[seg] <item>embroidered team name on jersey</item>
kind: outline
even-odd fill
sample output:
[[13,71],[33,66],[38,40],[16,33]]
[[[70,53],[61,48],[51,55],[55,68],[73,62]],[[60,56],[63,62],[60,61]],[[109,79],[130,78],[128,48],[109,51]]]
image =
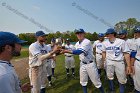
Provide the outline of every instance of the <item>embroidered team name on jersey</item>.
[[102,47],[102,45],[97,45],[97,48]]
[[107,46],[106,50],[120,50],[120,47],[112,46],[108,47]]
[[42,54],[47,53],[47,51],[45,50],[40,50]]

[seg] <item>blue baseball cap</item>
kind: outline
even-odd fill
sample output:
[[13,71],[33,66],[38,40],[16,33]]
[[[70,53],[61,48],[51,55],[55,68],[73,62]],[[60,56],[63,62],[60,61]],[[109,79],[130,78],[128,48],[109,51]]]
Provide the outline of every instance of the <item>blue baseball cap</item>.
[[4,45],[17,43],[20,44],[27,42],[28,41],[21,40],[14,34],[10,32],[8,32],[0,31],[0,46],[4,46]]
[[104,37],[104,34],[103,33],[99,33],[98,35],[99,39],[100,37]]
[[54,42],[55,44],[56,41],[54,37],[53,39],[52,37],[51,42]]
[[108,28],[110,29],[107,29],[106,35],[111,34],[116,34],[115,30],[112,28]]
[[42,36],[46,36],[48,34],[46,34],[42,31],[37,31],[35,34],[36,37]]
[[75,29],[75,34],[81,33],[85,33],[86,32],[82,29]]
[[121,30],[121,32],[120,30],[118,34],[121,35],[126,35],[127,34],[127,30]]
[[138,27],[134,29],[134,33],[140,33],[140,27]]

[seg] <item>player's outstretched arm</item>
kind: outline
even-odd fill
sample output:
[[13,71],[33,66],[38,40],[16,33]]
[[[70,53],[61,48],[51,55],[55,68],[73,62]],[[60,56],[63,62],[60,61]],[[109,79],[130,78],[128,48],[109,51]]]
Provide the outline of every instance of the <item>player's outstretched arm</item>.
[[75,50],[62,50],[61,53],[70,53],[76,55],[80,55],[82,53],[86,54],[87,53],[83,50],[79,49]]
[[127,64],[126,71],[127,74],[131,74],[131,67],[130,58],[130,54],[128,53],[124,53],[124,56],[126,64]]
[[53,51],[50,52],[46,54],[42,55],[39,56],[41,57],[39,57],[41,61],[42,61],[51,57],[51,56],[59,51],[60,51],[60,47],[56,46],[57,47],[54,47]]
[[62,49],[60,53],[62,54],[67,53],[73,54],[72,53],[72,51],[70,50]]

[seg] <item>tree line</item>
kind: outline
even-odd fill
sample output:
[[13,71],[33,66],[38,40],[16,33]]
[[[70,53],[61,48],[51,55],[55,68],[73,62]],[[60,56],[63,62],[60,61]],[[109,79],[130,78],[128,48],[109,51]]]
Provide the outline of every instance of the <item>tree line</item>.
[[[127,30],[128,32],[128,37],[131,38],[133,37],[133,31],[136,26],[140,26],[140,22],[136,20],[138,19],[135,18],[130,18],[125,21],[121,21],[115,24],[114,29],[118,32],[121,30]],[[78,40],[74,32],[75,31],[70,31],[62,32],[58,31],[54,33],[50,33],[46,36],[47,38],[47,43],[50,43],[52,38],[60,38],[60,37],[64,39],[70,38],[71,42],[75,42],[78,41]],[[22,33],[18,35],[19,38],[24,40],[29,41],[24,45],[29,45],[34,42],[36,41],[35,33]],[[88,32],[86,34],[86,38],[87,38],[92,41],[94,41],[98,39],[98,33],[96,32],[92,33]]]

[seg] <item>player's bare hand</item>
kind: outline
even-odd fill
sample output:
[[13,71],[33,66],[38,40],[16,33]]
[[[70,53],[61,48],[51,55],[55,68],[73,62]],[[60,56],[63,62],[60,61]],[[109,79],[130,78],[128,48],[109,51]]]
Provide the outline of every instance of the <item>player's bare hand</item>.
[[126,70],[126,74],[131,74],[131,66],[127,66]]
[[55,53],[59,52],[61,49],[61,47],[59,46],[54,46],[53,51]]
[[63,54],[64,54],[64,48],[63,50],[62,48],[60,53]]
[[70,51],[68,50],[62,49],[61,52],[62,54],[66,53],[70,53]]
[[32,86],[31,87],[30,83],[26,83],[22,85],[21,88],[23,92],[29,92],[27,91],[31,90]]

